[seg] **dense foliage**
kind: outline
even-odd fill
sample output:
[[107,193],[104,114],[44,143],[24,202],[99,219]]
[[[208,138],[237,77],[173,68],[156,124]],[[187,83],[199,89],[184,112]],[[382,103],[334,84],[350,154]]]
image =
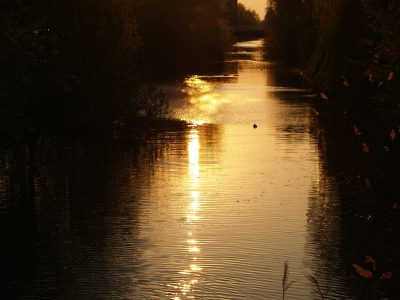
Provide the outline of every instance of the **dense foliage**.
[[310,21],[311,8],[308,2],[300,0],[271,0],[268,7],[267,7],[265,19],[266,30],[265,45],[265,53],[267,59],[273,59],[284,60],[293,63],[298,62],[300,58],[300,44],[298,40],[303,33],[305,38],[308,39],[307,44],[312,44],[314,35],[313,31],[307,32],[311,26]]
[[[368,0],[300,0],[296,1],[280,0],[269,1],[266,16],[267,29],[264,47],[266,58],[284,60],[299,66],[305,70],[312,86],[323,93],[323,100],[330,99],[330,103],[340,104],[340,110],[350,112],[365,123],[372,123],[365,116],[369,114],[378,118],[384,130],[398,129],[400,124],[400,110],[399,106],[400,86],[399,68],[400,44],[398,37],[400,32],[400,6],[397,0],[374,1]],[[352,99],[347,102],[346,97]]]
[[[344,76],[349,80],[358,80],[365,75],[370,82],[375,80],[379,83],[385,81],[389,78],[395,83],[399,60],[399,44],[398,35],[400,30],[399,11],[399,2],[395,0],[376,1],[366,0],[271,0],[268,5],[265,20],[267,27],[265,42],[265,54],[268,59],[286,60],[307,70],[314,86],[321,87],[342,85]],[[391,92],[393,96],[399,92],[391,84]]]
[[136,77],[135,61],[137,54],[140,40],[136,32],[136,24],[133,13],[134,5],[133,1],[106,1],[71,1],[67,3],[55,1],[38,2],[34,5],[26,1],[6,1],[1,11],[2,29],[2,46],[0,58],[2,67],[0,83],[2,87],[1,107],[4,115],[1,124],[2,132],[9,132],[16,129],[25,131],[27,126],[32,130],[64,129],[68,127],[81,128],[100,120],[108,121],[124,106],[132,94]]
[[201,67],[206,61],[221,59],[233,42],[231,31],[227,21],[226,1],[204,0],[147,0],[142,2],[138,11],[139,32],[143,39],[144,48],[143,55],[149,69],[157,71],[159,75],[170,76],[171,74],[182,75],[186,75],[188,70]]
[[58,133],[85,131],[103,124],[110,124],[119,118],[159,117],[166,113],[167,97],[148,82],[163,74],[173,75],[187,72],[193,61],[199,64],[221,57],[233,40],[227,22],[225,1],[139,0],[112,0],[54,1],[0,0],[0,142],[29,136],[40,135],[50,131]]

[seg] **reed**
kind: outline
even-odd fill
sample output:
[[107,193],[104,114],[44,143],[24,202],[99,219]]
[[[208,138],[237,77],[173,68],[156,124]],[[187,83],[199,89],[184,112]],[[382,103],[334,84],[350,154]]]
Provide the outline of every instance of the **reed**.
[[311,274],[307,274],[306,272],[305,276],[312,282],[317,286],[318,290],[322,300],[324,300],[324,297],[323,296],[320,288],[318,282],[315,277],[314,278]]
[[291,284],[295,282],[293,281],[289,283],[288,284],[289,271],[289,267],[287,259],[284,264],[284,274],[282,280],[282,300],[286,299],[285,298],[285,293],[287,290],[291,285]]

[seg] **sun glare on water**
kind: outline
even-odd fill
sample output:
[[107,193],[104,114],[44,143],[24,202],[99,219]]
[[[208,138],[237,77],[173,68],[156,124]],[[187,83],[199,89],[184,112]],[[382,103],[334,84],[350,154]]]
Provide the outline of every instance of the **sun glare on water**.
[[188,122],[194,125],[201,125],[205,123],[213,123],[214,119],[213,116],[217,114],[223,105],[231,101],[224,95],[220,93],[216,89],[214,84],[203,79],[196,75],[186,78],[184,83],[186,87],[181,91],[187,95],[187,104],[185,111],[179,113],[179,118]]

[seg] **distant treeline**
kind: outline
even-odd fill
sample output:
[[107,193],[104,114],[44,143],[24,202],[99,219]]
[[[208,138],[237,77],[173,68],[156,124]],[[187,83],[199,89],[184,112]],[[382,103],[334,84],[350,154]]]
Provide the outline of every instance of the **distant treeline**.
[[204,0],[74,0],[67,1],[43,0],[34,1],[21,0],[0,0],[0,144],[13,139],[50,132],[82,131],[123,118],[156,117],[165,114],[167,103],[165,95],[149,82],[162,76],[172,76],[186,74],[187,70],[215,59],[220,59],[232,44],[232,37],[229,25],[226,1]]

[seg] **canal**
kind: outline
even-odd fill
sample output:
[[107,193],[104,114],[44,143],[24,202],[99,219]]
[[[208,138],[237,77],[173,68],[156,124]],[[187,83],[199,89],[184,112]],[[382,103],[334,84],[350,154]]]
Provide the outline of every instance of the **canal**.
[[188,75],[184,81],[165,84],[164,89],[170,93],[171,116],[190,123],[180,129],[156,132],[122,141],[117,137],[107,142],[100,139],[91,139],[59,147],[47,142],[38,143],[34,151],[3,151],[0,155],[0,207],[2,234],[2,275],[0,299],[281,299],[284,262],[288,262],[289,270],[285,299],[320,299],[317,286],[306,277],[311,274],[318,282],[325,299],[377,299],[372,295],[359,295],[361,283],[356,277],[352,264],[359,253],[353,249],[352,238],[356,233],[344,229],[348,211],[341,200],[339,184],[332,175],[327,175],[321,124],[313,105],[316,100],[307,88],[300,72],[276,63],[262,62],[258,48],[260,41],[241,42],[232,58],[222,64],[216,64],[214,72]]

